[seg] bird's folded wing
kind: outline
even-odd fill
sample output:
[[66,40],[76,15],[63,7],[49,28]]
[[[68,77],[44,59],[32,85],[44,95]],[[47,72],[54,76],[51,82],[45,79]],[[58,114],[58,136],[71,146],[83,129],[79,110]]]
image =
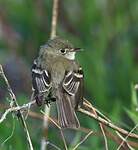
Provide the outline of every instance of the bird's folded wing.
[[36,61],[34,61],[34,63],[32,67],[32,83],[33,89],[35,92],[35,93],[39,94],[49,91],[50,87],[50,75],[47,70],[42,70],[41,67],[38,67]]
[[64,89],[70,96],[74,97],[75,105],[75,107],[79,107],[77,106],[82,103],[83,95],[83,72],[81,68],[80,67],[78,71],[70,71],[66,73],[63,81],[63,85],[62,83]]

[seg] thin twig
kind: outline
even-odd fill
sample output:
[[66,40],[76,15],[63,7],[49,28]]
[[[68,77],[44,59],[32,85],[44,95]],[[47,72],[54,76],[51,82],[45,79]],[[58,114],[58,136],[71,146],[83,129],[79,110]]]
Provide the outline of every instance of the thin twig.
[[124,143],[124,141],[125,143],[127,139],[130,135],[138,126],[138,125],[137,123],[134,127],[133,129],[132,127],[132,129],[128,134],[123,140],[117,149],[117,150],[121,150],[120,149]]
[[61,150],[59,147],[52,143],[48,141],[47,140],[47,145],[51,145],[53,147],[58,150]]
[[95,115],[95,114],[91,112],[93,110],[93,106],[91,105],[87,106],[89,105],[84,102],[83,108],[79,108],[78,111],[84,114],[89,116],[89,117],[93,118],[99,122],[100,122],[105,125],[111,128],[116,131],[119,131],[117,132],[124,134],[122,135],[127,135],[129,134],[129,136],[130,137],[138,139],[138,135],[133,133],[130,133],[130,135],[129,132],[124,129],[121,128],[113,124],[113,123],[106,120],[100,117]]
[[[110,122],[109,122],[106,120],[98,116],[94,116],[96,115],[92,113],[86,109],[86,110],[82,108],[78,108],[80,109],[78,111],[85,114],[86,115],[87,115],[96,120],[100,122],[114,130],[119,132],[120,133],[124,135],[128,135],[129,133],[129,137],[138,139],[138,135],[134,133],[131,133],[127,131],[126,130],[119,127]],[[7,109],[0,119],[0,123],[1,123],[5,120],[7,115],[11,112],[17,111],[18,110],[22,110],[28,108],[28,106],[35,104],[35,101],[33,101],[28,103],[27,103],[21,106],[15,107],[14,107]],[[34,116],[37,118],[40,118],[41,120],[42,116],[41,116],[36,113],[34,115],[34,112],[30,112],[32,113],[29,115]],[[56,127],[60,128],[59,125]],[[57,122],[53,120],[55,119],[51,119],[55,122]],[[6,106],[3,107],[7,108]],[[83,128],[82,131],[84,131]],[[49,120],[52,122],[50,119]]]
[[[15,112],[13,111],[17,112],[19,110],[25,110],[29,107],[28,106],[35,104],[35,101],[31,101],[33,102],[30,102],[21,106],[9,108],[7,107],[9,106],[1,105],[0,106],[2,106],[2,108],[6,108],[7,109],[0,119],[0,123],[1,123],[5,120],[7,115],[11,112]],[[129,133],[129,136],[129,137],[138,139],[138,135],[133,133],[133,134],[123,129],[118,127],[120,131],[119,133],[126,135],[128,135],[128,134],[125,133]],[[30,116],[37,119],[43,119],[43,115],[33,112],[30,111],[29,113],[29,117]],[[113,135],[110,135],[112,134],[108,132],[107,136],[112,139],[118,143],[121,143],[119,138]],[[52,118],[48,116],[46,117],[50,118],[47,120],[49,121],[54,124],[56,124],[54,125],[60,129],[60,127],[57,122],[57,120]],[[110,125],[108,126],[108,122],[104,123],[106,122],[104,121],[108,121],[104,119],[102,120],[101,118],[100,122],[101,120],[101,123],[105,124],[105,125],[116,131],[116,127],[115,129],[113,125],[113,128],[112,127],[112,125]],[[74,130],[81,131],[87,133],[91,131],[91,129],[89,129],[81,127],[80,129],[76,129]],[[138,148],[138,146],[137,142],[128,141],[128,144],[136,148]],[[95,120],[99,121],[96,116],[91,115],[93,116],[88,115],[92,118],[97,119]],[[101,135],[98,133],[94,133],[93,131],[94,135]],[[83,111],[81,112],[87,115],[87,113],[86,113]],[[89,113],[92,114],[92,112]],[[111,121],[109,122],[110,124],[111,122]]]
[[[84,98],[85,104],[86,106],[93,109],[94,113],[96,113],[97,114],[98,112],[98,116],[99,115],[106,119],[110,124],[111,122],[111,120],[109,119],[98,110],[93,107],[91,103]],[[129,142],[125,141],[127,140],[124,141],[125,140],[124,139],[118,131],[116,131],[116,132],[119,137],[120,138],[126,143],[125,144],[127,145],[122,144],[128,148],[133,149],[130,145]],[[101,123],[100,126],[104,136],[106,149],[108,149],[108,148],[107,145],[108,147],[107,143],[107,139],[104,131],[104,127]]]
[[123,140],[125,142],[122,144],[122,148],[127,149],[132,149],[132,148],[128,142],[129,141],[125,141],[124,137],[118,132],[116,130],[116,133],[119,137],[121,139],[119,145],[122,143]]
[[64,135],[64,133],[62,129],[60,129],[60,131],[63,142],[65,150],[68,150],[66,142]]
[[[52,15],[51,28],[51,32],[50,37],[51,39],[55,37],[56,35],[57,22],[58,14],[58,2],[60,1],[56,0],[53,0],[53,6]],[[45,135],[44,136],[42,139],[41,146],[41,150],[45,150],[47,145],[46,146],[45,142],[43,143],[44,140],[43,139],[45,138],[46,141],[48,138],[48,117],[47,118],[44,114],[43,122],[43,126]],[[50,116],[50,105],[49,108],[46,104],[45,107],[45,111],[44,109],[45,113],[46,115],[47,113],[47,116]]]
[[21,110],[28,108],[28,106],[32,105],[36,103],[35,101],[32,101],[26,104],[24,104],[21,106],[18,105],[17,107],[11,107],[6,110],[3,114],[0,119],[0,123],[2,123],[6,118],[9,113],[14,112],[20,111],[21,113]]
[[1,146],[2,146],[10,139],[11,139],[14,133],[15,129],[15,119],[13,117],[13,120],[12,131],[10,135],[11,136],[9,136],[2,142]]
[[[101,129],[104,139],[105,145],[105,150],[108,150],[108,144],[106,136],[104,129],[104,125],[103,124],[99,122],[99,125]],[[96,115],[94,116],[98,116],[96,110],[92,107],[93,109],[93,113]],[[91,104],[87,102],[90,106]]]
[[90,131],[83,139],[84,140],[82,140],[71,150],[76,150],[85,140],[86,142],[86,140],[93,132],[94,131]]
[[64,144],[65,150],[69,149],[67,147],[67,146],[65,138],[63,132],[61,128],[56,121],[54,121],[51,117],[41,110],[41,113],[45,115],[46,118],[47,116],[47,119],[55,125],[60,131],[62,139]]
[[46,150],[48,144],[45,138],[46,137],[42,137],[41,142],[41,150]]
[[[47,144],[46,141],[48,140],[48,117],[47,116],[50,116],[50,106],[49,107],[46,104],[44,110],[45,115],[43,116],[43,129],[44,131],[43,132],[44,132],[44,136],[42,137],[42,140],[41,140],[41,150],[44,150],[47,149]],[[46,116],[46,115],[48,115]]]
[[[7,88],[8,91],[11,99],[12,102],[13,100],[13,105],[17,106],[18,107],[19,107],[18,103],[16,99],[16,97],[12,90],[7,78],[6,77],[3,70],[2,65],[0,65],[0,74],[4,80],[6,84]],[[27,139],[30,149],[31,150],[33,150],[33,147],[29,132],[27,126],[26,121],[25,123],[25,119],[20,110],[19,108],[18,113],[18,117],[21,121],[24,128],[24,130],[26,133]]]
[[41,109],[41,113],[44,115],[46,115],[44,116],[48,118],[47,119],[53,123],[57,128],[61,129],[61,128],[58,124],[57,122],[56,122],[49,116],[43,111]]
[[51,39],[55,37],[56,35],[57,22],[58,14],[58,6],[59,0],[53,0],[53,9],[52,16],[51,29],[51,37],[50,35]]
[[105,150],[108,150],[108,144],[106,135],[104,129],[104,125],[101,124],[103,123],[99,123],[100,125],[101,130],[104,138],[105,146]]

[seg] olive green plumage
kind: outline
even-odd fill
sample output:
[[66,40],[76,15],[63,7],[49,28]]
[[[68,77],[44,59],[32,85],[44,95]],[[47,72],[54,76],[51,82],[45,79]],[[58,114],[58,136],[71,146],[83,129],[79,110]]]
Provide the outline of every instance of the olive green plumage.
[[61,127],[63,127],[76,128],[80,126],[75,111],[78,107],[82,105],[83,93],[83,74],[82,70],[80,66],[75,60],[75,54],[79,49],[80,48],[76,48],[67,40],[65,40],[59,37],[57,37],[53,39],[48,41],[44,46],[41,46],[38,58],[34,61],[34,64],[32,68],[32,81],[34,92],[34,98],[35,98],[38,105],[42,105],[44,101],[48,104],[53,101],[56,101],[57,106],[59,123],[60,123]]

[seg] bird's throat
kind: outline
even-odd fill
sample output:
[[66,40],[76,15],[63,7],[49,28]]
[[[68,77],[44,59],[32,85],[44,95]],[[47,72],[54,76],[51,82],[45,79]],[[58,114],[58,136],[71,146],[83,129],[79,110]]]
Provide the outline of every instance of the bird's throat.
[[70,52],[66,54],[65,57],[70,60],[75,60],[75,56],[76,52]]

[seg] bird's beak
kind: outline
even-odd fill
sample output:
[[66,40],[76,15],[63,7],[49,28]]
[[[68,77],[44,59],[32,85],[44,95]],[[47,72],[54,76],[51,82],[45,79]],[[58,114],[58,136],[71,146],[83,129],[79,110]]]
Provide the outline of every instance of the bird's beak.
[[75,48],[71,49],[71,52],[77,52],[83,50],[80,48]]

